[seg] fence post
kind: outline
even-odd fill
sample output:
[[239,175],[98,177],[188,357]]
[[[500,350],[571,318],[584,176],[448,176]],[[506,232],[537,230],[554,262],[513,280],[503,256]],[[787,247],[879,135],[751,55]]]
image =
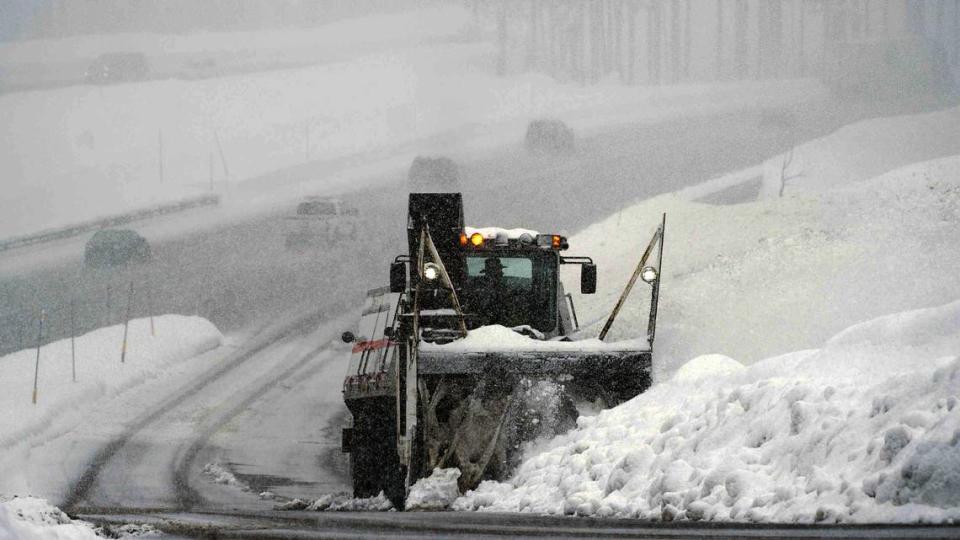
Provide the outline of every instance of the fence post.
[[71,299],[70,304],[70,324],[71,346],[72,381],[77,382],[76,375],[75,348],[75,299]]
[[152,298],[152,285],[147,285],[147,307],[149,315],[150,323],[150,327],[151,337],[155,337],[155,333],[154,312]]
[[121,363],[124,363],[127,350],[128,331],[134,290],[133,282],[131,280],[130,284],[128,300],[127,311],[125,320],[121,356]]
[[106,320],[102,326],[109,326],[111,322],[112,309],[111,308],[111,288],[109,282],[106,287]]
[[39,366],[40,354],[42,339],[43,325],[45,317],[45,311],[41,309],[39,324],[37,344],[37,349],[35,365],[35,374],[32,397],[32,402],[35,406],[37,402],[38,394],[38,382]]

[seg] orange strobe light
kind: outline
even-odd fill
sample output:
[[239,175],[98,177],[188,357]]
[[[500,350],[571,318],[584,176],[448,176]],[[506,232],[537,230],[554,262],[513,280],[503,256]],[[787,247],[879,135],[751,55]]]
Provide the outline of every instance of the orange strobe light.
[[555,249],[559,249],[561,246],[561,236],[557,235],[553,235],[552,238],[552,247]]
[[460,236],[460,245],[463,246],[467,246],[468,242],[468,239],[465,233],[461,233]]
[[483,236],[479,233],[475,233],[470,236],[470,241],[473,246],[478,247],[482,246],[484,241]]

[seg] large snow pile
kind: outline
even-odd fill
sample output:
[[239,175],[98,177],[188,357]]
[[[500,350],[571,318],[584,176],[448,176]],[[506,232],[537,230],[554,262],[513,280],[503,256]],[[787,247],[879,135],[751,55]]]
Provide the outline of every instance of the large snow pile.
[[10,498],[0,497],[0,540],[97,540],[101,538],[94,531],[93,525],[84,521],[72,520],[63,512],[42,499],[31,497],[14,497]]
[[[822,192],[803,191],[779,198],[728,206],[699,205],[673,193],[649,199],[588,228],[570,239],[571,250],[591,255],[599,266],[598,294],[576,298],[581,322],[596,321],[584,334],[594,336],[622,290],[662,212],[667,212],[667,221],[658,328],[654,350],[655,379],[663,379],[689,359],[704,354],[720,353],[747,364],[776,354],[815,347],[848,326],[877,316],[933,305],[960,297],[960,160],[958,156],[909,166],[873,179]],[[646,330],[649,288],[639,281],[607,339],[633,338]],[[566,281],[576,281],[576,270],[567,270]]]
[[[0,456],[0,493],[31,493],[56,498],[75,471],[73,466],[84,463],[106,438],[141,411],[148,398],[136,395],[144,386],[163,387],[163,381],[181,376],[184,370],[195,372],[210,366],[200,355],[221,345],[223,337],[213,324],[200,317],[173,315],[155,317],[155,336],[151,335],[149,318],[130,320],[125,363],[120,362],[124,330],[123,325],[102,328],[75,338],[76,382],[73,381],[73,358],[69,338],[40,347],[38,369],[36,349],[19,351],[0,358],[0,411]],[[33,403],[34,374],[37,374],[37,401]],[[86,426],[80,434],[75,431],[82,422]],[[56,457],[56,464],[44,461]],[[57,447],[52,451],[44,445]]]
[[554,440],[549,449],[527,459],[508,483],[486,482],[457,501],[454,508],[665,519],[801,522],[939,522],[960,517],[960,301],[943,306],[901,313],[856,325],[831,338],[822,348],[778,356],[744,367],[729,358],[710,356],[694,358],[671,378],[627,403],[593,417],[580,417],[577,429]]

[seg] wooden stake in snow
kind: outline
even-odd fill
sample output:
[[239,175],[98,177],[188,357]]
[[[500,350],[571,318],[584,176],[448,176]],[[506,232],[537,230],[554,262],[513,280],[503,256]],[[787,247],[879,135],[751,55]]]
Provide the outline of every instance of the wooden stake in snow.
[[164,172],[164,154],[163,139],[162,130],[158,128],[158,162],[159,180],[161,184],[164,182],[165,173]]
[[70,324],[71,346],[72,379],[73,383],[77,381],[76,377],[75,348],[75,300],[71,299],[70,304]]
[[109,326],[111,322],[112,312],[111,299],[112,293],[111,289],[110,284],[107,284],[106,291],[106,319],[102,326]]
[[154,313],[152,299],[152,286],[147,286],[147,305],[150,321],[150,327],[151,337],[155,337],[155,332]]
[[127,310],[125,320],[121,356],[121,363],[124,363],[127,350],[128,331],[131,314],[131,309],[132,307],[134,288],[132,280],[130,283],[128,301]]
[[41,348],[43,327],[45,316],[45,311],[41,310],[38,333],[37,346],[37,350],[35,366],[35,375],[33,388],[32,401],[34,405],[37,403],[38,393],[38,380],[39,368],[40,352]]

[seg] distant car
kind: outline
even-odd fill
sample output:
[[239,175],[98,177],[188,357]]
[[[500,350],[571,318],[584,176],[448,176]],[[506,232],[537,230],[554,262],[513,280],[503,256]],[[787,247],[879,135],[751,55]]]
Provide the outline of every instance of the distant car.
[[355,207],[337,198],[314,196],[306,198],[296,206],[296,214],[285,219],[287,223],[285,244],[287,248],[296,249],[319,244],[330,244],[344,240],[355,240],[358,234],[359,210]]
[[460,191],[460,177],[459,168],[453,160],[442,156],[434,157],[416,156],[408,172],[408,184],[410,192],[418,193],[443,193]]
[[574,137],[573,131],[562,121],[553,119],[539,119],[529,122],[525,138],[525,147],[527,151],[532,153],[563,154],[571,153],[575,150]]
[[105,268],[125,265],[131,263],[141,263],[148,262],[152,258],[150,246],[144,238],[134,231],[125,229],[106,229],[96,232],[86,244],[85,253],[85,262],[87,266],[95,268]]
[[139,81],[145,79],[149,72],[149,66],[145,54],[137,52],[120,52],[103,54],[97,57],[86,70],[86,79],[89,83],[98,84],[117,82]]

